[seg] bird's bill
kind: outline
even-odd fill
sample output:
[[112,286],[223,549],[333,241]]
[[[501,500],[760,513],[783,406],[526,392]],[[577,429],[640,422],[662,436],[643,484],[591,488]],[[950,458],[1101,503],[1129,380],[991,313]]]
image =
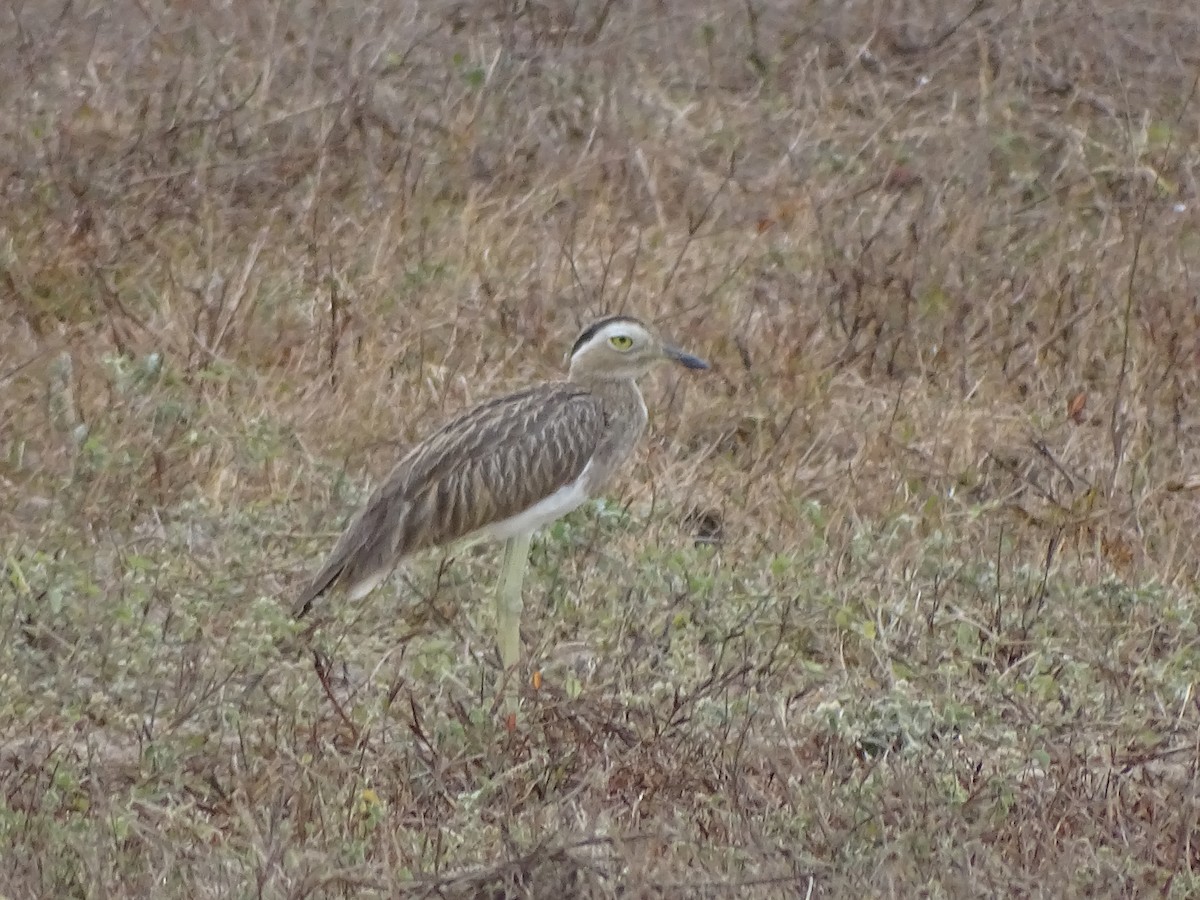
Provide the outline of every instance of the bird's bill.
[[682,365],[689,369],[700,370],[706,370],[710,368],[709,364],[701,358],[670,345],[664,345],[663,352],[665,357]]

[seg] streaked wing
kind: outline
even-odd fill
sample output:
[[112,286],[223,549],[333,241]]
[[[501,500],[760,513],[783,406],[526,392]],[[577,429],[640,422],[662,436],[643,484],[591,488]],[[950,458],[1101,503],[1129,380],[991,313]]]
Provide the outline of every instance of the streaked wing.
[[340,538],[326,563],[299,598],[295,615],[305,616],[316,598],[336,586],[351,591],[386,573],[406,556],[426,548],[446,544],[515,515],[579,477],[599,443],[605,421],[598,398],[578,386],[566,383],[547,383],[493,400],[455,419],[414,447],[399,463]]

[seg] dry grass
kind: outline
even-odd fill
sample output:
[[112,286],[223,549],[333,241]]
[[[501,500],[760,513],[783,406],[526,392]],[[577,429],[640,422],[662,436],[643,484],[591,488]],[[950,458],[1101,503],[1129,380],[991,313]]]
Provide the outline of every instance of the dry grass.
[[[1161,0],[1039,3],[541,3],[61,4],[32,0],[1,11],[0,424],[0,896],[407,896],[478,897],[1191,896],[1200,888],[1197,811],[1200,529],[1200,256],[1200,8]],[[654,433],[618,493],[548,530],[534,547],[524,638],[545,682],[526,686],[517,730],[499,728],[488,600],[497,554],[481,551],[444,568],[435,556],[323,629],[323,645],[364,679],[345,702],[359,739],[334,712],[305,661],[273,648],[292,630],[282,611],[358,499],[431,419],[528,379],[553,375],[579,321],[608,310],[639,313],[717,363],[703,380],[667,373],[647,386]],[[265,663],[267,689],[242,703],[242,684]]]

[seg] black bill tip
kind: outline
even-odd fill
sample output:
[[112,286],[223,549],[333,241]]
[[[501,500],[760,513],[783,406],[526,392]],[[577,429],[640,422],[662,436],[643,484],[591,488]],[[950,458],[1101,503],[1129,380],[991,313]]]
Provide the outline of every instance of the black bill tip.
[[665,355],[670,359],[682,365],[687,368],[695,370],[706,370],[710,368],[709,364],[704,360],[694,355],[671,346],[665,346],[664,351]]

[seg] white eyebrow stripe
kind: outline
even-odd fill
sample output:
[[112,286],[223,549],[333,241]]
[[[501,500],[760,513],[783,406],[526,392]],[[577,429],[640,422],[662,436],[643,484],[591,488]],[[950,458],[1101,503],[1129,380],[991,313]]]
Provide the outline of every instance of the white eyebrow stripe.
[[627,322],[615,322],[607,324],[598,330],[592,338],[580,347],[577,353],[592,345],[605,342],[616,336],[627,336],[635,339],[637,335],[637,327]]

